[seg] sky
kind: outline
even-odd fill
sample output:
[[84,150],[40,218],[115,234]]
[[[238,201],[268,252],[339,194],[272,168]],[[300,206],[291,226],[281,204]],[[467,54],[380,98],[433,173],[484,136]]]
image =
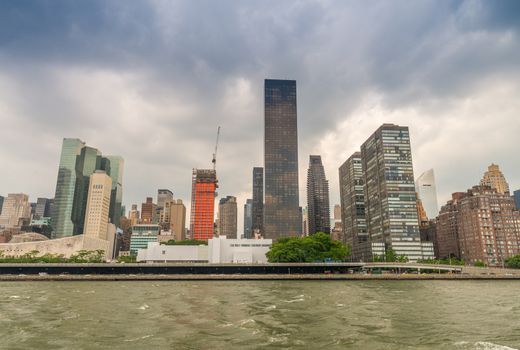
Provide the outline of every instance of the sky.
[[432,167],[435,171],[439,203],[444,204],[452,192],[465,190],[478,183],[490,162],[499,164],[512,189],[520,189],[520,162],[517,139],[520,135],[520,1],[361,0],[357,1],[228,1],[224,0],[162,1],[68,0],[38,1],[1,0],[0,4],[0,196],[23,191],[32,199],[54,196],[62,138],[79,138],[108,155],[120,155],[125,159],[123,201],[128,210],[132,203],[141,204],[147,196],[156,197],[157,188],[167,188],[186,203],[189,212],[192,168],[210,168],[218,125],[222,127],[217,159],[217,171],[220,183],[219,196],[237,195],[239,206],[239,233],[242,228],[243,203],[251,196],[252,167],[263,165],[263,80],[269,78],[297,80],[300,202],[305,207],[306,172],[310,154],[321,154],[330,186],[331,207],[339,201],[338,168],[384,122],[410,127],[415,177]]

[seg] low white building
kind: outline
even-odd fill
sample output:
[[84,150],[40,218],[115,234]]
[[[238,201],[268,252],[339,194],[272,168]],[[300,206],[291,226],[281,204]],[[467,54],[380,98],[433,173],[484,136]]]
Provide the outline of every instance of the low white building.
[[204,263],[208,262],[208,246],[204,245],[172,245],[160,244],[160,242],[148,242],[146,249],[138,249],[136,261],[145,261],[150,263],[159,262],[183,262]]
[[267,263],[267,259],[266,254],[270,249],[272,245],[272,239],[228,239],[224,236],[208,240],[209,256],[209,263]]
[[138,249],[137,254],[137,261],[145,261],[150,263],[157,262],[185,262],[212,263],[216,264],[221,263],[267,263],[267,259],[266,254],[269,250],[272,244],[272,239],[228,239],[224,236],[208,240],[208,245],[167,245],[156,242],[149,242],[146,249]]

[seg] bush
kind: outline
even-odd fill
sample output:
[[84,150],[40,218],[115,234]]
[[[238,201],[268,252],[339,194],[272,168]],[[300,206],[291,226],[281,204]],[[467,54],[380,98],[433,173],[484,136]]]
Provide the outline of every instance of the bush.
[[475,267],[486,267],[486,264],[483,262],[479,260],[477,260],[474,264]]
[[161,242],[161,244],[166,245],[208,245],[208,242],[203,240],[198,240],[193,239],[189,240],[180,240],[182,241],[169,240],[165,242]]
[[520,268],[520,254],[519,254],[505,260],[505,265],[510,268]]
[[332,240],[328,234],[321,232],[315,234],[307,237],[296,237],[282,238],[272,245],[268,253],[266,254],[269,262],[312,262],[335,261],[345,261],[350,255],[350,248],[337,241]]

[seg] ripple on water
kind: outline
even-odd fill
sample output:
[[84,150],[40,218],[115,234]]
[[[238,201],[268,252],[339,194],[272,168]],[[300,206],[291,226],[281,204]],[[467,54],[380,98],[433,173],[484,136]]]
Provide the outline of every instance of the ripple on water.
[[460,349],[469,350],[518,350],[518,349],[490,342],[485,342],[483,341],[473,342],[462,341],[460,342],[455,343],[455,346]]

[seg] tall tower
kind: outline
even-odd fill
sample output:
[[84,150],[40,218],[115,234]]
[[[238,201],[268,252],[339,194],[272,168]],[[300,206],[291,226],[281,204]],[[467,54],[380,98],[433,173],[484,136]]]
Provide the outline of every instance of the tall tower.
[[7,228],[18,228],[22,226],[24,220],[29,220],[31,216],[31,206],[28,199],[28,195],[21,193],[11,193],[4,199],[2,211],[0,215],[0,226]]
[[107,239],[108,226],[109,222],[109,216],[112,188],[112,179],[103,171],[98,170],[90,176],[88,196],[85,219],[84,226],[84,235],[92,238]]
[[264,208],[264,176],[262,167],[253,167],[253,181],[252,216],[252,238],[255,232],[262,234],[263,232]]
[[236,197],[232,196],[228,196],[221,199],[219,203],[219,236],[225,236],[231,239],[237,239],[237,206]]
[[361,152],[355,152],[339,167],[339,177],[341,209],[341,217],[344,243],[349,244],[352,248],[352,257],[356,260],[369,261],[372,257],[365,215],[364,178],[362,167]]
[[248,239],[253,238],[252,221],[252,215],[253,203],[252,199],[246,199],[246,203],[244,205],[244,238]]
[[433,169],[429,169],[420,175],[416,180],[416,191],[422,203],[424,209],[429,220],[430,219],[434,219],[438,214],[439,210],[438,205],[435,178]]
[[149,224],[156,223],[154,219],[155,218],[156,220],[156,204],[152,202],[154,201],[152,197],[147,197],[145,202],[141,204],[141,223],[144,224]]
[[110,163],[110,167],[109,171],[105,170],[111,178],[112,182],[112,186],[110,208],[109,216],[111,221],[115,226],[119,227],[122,209],[123,186],[122,184],[123,180],[123,176],[124,162],[123,158],[119,156],[106,156]]
[[300,224],[298,180],[298,153],[296,80],[273,80],[267,79],[264,86],[265,98],[264,114],[265,112],[264,137],[265,186],[264,223],[263,228],[265,238],[275,239],[283,237],[300,235],[301,222]]
[[498,193],[503,194],[509,194],[509,186],[503,174],[500,170],[498,165],[492,164],[488,167],[488,171],[485,172],[483,177],[480,182],[481,187],[482,186],[486,185],[497,190]]
[[307,173],[307,199],[309,234],[313,234],[317,232],[321,232],[330,233],[330,215],[329,192],[329,185],[325,175],[324,169],[320,155],[310,155],[308,172]]
[[214,211],[216,191],[218,187],[216,175],[216,171],[208,169],[194,169],[192,175],[192,195],[191,204],[190,227],[191,238],[198,240],[207,240],[213,238],[214,224]]
[[398,255],[405,255],[412,261],[423,258],[421,248],[412,160],[409,131],[407,127],[390,124],[383,124],[361,146],[362,166],[365,178],[364,187],[367,226],[373,249],[376,242],[386,249],[392,248]]

